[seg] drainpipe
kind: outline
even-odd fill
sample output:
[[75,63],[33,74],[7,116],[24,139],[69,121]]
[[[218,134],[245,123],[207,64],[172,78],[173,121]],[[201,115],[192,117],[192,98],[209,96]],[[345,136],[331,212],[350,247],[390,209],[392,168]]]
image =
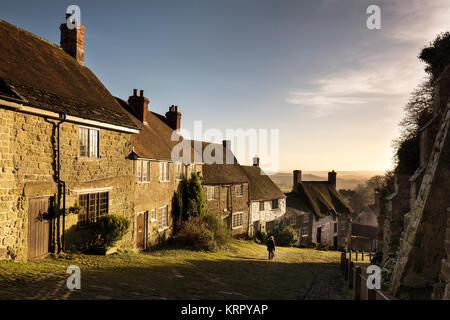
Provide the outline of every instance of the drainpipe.
[[57,172],[56,179],[57,177],[58,189],[57,210],[58,222],[61,215],[61,197],[63,197],[63,210],[62,214],[63,218],[62,223],[62,233],[61,238],[59,237],[60,233],[59,222],[58,225],[58,253],[65,250],[65,243],[64,239],[65,227],[65,207],[66,183],[60,179],[61,175],[60,174],[61,165],[60,164],[60,125],[66,121],[66,113],[62,112],[60,114],[60,120],[57,125]]

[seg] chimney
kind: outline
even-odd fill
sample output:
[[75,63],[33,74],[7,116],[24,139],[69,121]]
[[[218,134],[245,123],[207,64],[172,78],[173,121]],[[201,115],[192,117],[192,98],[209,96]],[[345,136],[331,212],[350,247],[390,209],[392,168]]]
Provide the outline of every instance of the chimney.
[[301,170],[294,170],[293,173],[293,189],[295,189],[296,190],[299,183],[301,183],[302,179],[302,174]]
[[259,167],[260,163],[260,158],[256,156],[253,158],[253,166]]
[[176,130],[180,129],[181,112],[180,114],[178,111],[178,106],[175,106],[173,105],[169,107],[169,111],[166,113],[166,117],[168,125],[174,130]]
[[223,140],[222,143],[223,147],[226,147],[224,148],[230,149],[231,145],[231,140]]
[[148,118],[148,112],[149,99],[144,96],[144,90],[140,90],[140,94],[138,97],[137,93],[137,89],[133,89],[133,96],[130,96],[128,100],[129,105],[131,110],[141,122],[145,125],[149,124],[148,123],[147,116]]
[[70,14],[66,14],[66,22],[60,25],[61,36],[60,41],[60,45],[63,50],[74,58],[82,65],[84,65],[84,39],[85,27],[76,20],[74,29],[70,29],[67,27],[67,23],[71,23],[73,18]]
[[332,172],[328,172],[328,182],[334,186],[336,187],[336,181],[337,173],[333,170]]

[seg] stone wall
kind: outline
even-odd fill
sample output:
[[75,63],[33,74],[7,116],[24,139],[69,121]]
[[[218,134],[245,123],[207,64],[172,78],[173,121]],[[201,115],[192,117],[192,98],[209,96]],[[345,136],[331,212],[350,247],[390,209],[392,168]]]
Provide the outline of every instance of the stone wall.
[[[165,241],[171,234],[173,225],[172,222],[172,213],[174,196],[176,192],[184,187],[186,180],[182,180],[176,179],[176,167],[174,163],[169,163],[169,181],[165,182],[160,182],[159,171],[160,161],[150,161],[150,182],[138,182],[135,178],[134,183],[136,188],[135,205],[134,212],[136,213],[148,211],[148,223],[147,227],[148,231],[148,237],[147,246],[155,245]],[[158,220],[157,215],[158,209],[165,206],[168,206],[169,218],[169,228],[160,229],[158,226]],[[190,177],[192,171],[193,172],[202,172],[202,168],[201,165],[196,165],[195,171],[193,169],[193,165],[189,165],[185,174],[186,177]],[[152,220],[150,216],[153,208],[156,213],[156,220]],[[135,160],[134,163],[133,169],[136,170]]]
[[[206,201],[205,210],[214,213],[220,214],[231,231],[232,236],[243,237],[248,235],[249,223],[249,198],[248,183],[242,183],[244,189],[243,196],[237,196],[236,194],[235,187],[242,184],[222,185],[203,185],[203,191]],[[232,228],[232,213],[236,213],[241,211],[243,214],[243,226],[235,229]],[[213,187],[217,188],[216,198],[213,200],[207,200],[206,197],[207,187]]]
[[[56,120],[47,120],[42,117],[0,108],[0,198],[0,259],[13,257],[22,260],[27,260],[28,222],[28,199],[41,196],[53,196],[58,192],[55,180],[56,158]],[[66,122],[61,125],[61,179],[66,182],[67,192],[66,207],[73,206],[80,190],[106,187],[111,188],[109,198],[109,213],[117,213],[132,219],[134,202],[132,163],[125,158],[132,152],[131,135],[104,129],[100,129],[99,139],[100,157],[95,159],[83,159],[78,156],[78,125]],[[78,240],[77,215],[67,215],[66,223],[67,239],[66,246],[71,247]],[[133,243],[133,229],[123,240],[120,245],[124,247],[131,247]]]

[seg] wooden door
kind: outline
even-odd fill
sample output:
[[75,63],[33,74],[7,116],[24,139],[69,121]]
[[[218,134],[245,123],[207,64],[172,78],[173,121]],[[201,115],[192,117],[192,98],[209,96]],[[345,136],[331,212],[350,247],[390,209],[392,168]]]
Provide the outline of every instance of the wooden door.
[[141,212],[137,214],[137,228],[136,245],[138,250],[146,250],[147,236],[147,219],[148,213],[147,211],[145,212]]
[[41,197],[39,198],[31,198],[28,200],[29,204],[28,209],[28,259],[35,259],[45,257],[50,252],[50,233],[51,221],[49,215],[49,209],[50,197]]

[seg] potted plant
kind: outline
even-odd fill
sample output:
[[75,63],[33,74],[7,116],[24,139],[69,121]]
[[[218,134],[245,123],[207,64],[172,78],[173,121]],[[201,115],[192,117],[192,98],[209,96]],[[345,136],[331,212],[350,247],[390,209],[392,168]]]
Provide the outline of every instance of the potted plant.
[[68,209],[69,213],[76,214],[82,214],[84,212],[84,208],[79,205],[79,201],[77,200],[75,200],[75,202],[73,206]]

